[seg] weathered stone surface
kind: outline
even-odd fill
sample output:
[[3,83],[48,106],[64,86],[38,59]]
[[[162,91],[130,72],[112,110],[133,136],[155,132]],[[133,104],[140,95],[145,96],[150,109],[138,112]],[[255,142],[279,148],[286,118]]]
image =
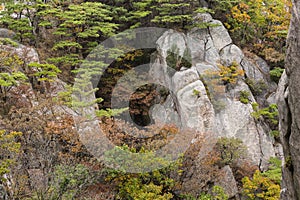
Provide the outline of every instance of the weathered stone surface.
[[202,62],[206,62],[211,64],[215,64],[215,63],[220,61],[220,57],[219,52],[215,45],[214,44],[211,36],[207,30],[208,29],[194,29],[194,30],[187,34],[187,36],[188,46],[191,51],[192,63],[194,65],[197,63]]
[[241,49],[236,46],[237,45],[232,44],[230,45],[225,47],[221,50],[220,55],[221,60],[222,64],[227,65],[225,66],[230,66],[233,62],[240,63],[244,57],[244,55]]
[[201,77],[201,75],[203,75],[207,74],[208,71],[214,71],[218,70],[218,67],[211,65],[205,62],[200,62],[202,63],[197,63],[196,66],[197,71]]
[[224,188],[225,193],[229,196],[229,198],[235,197],[238,193],[238,189],[236,181],[232,171],[230,167],[230,166],[227,165],[221,169],[221,174],[223,175],[219,178],[221,179],[217,181],[216,185],[218,185]]
[[176,127],[181,127],[181,123],[180,118],[177,112],[176,111],[176,107],[173,100],[171,95],[169,95],[166,100],[162,105],[160,104],[155,104],[150,110],[151,117],[152,117],[155,123],[162,124],[160,123],[167,124],[174,124],[178,126]]
[[210,34],[213,41],[214,45],[217,49],[219,51],[225,47],[226,46],[232,43],[232,40],[227,30],[223,25],[222,22],[221,22],[217,20],[213,20],[212,23],[218,26],[213,27],[209,27],[210,31]]
[[213,19],[211,15],[207,13],[198,13],[195,18],[195,20],[199,20],[199,21],[204,23],[208,23],[212,21],[213,21]]
[[[208,29],[194,29],[187,35],[171,31],[165,32],[157,42],[157,47],[158,53],[155,57],[150,70],[154,79],[166,86],[174,93],[164,105],[158,105],[153,107],[153,115],[156,120],[160,120],[171,119],[171,115],[177,114],[175,118],[181,122],[175,122],[182,125],[182,127],[194,129],[199,132],[209,132],[224,137],[234,137],[239,138],[248,146],[249,157],[251,161],[262,169],[266,169],[269,158],[275,155],[272,141],[269,137],[268,132],[263,124],[258,124],[251,115],[253,111],[251,104],[244,104],[239,101],[239,94],[242,89],[250,92],[249,88],[241,79],[235,87],[225,90],[225,86],[223,93],[217,96],[217,100],[221,101],[225,104],[225,108],[216,114],[215,110],[207,93],[207,89],[212,96],[213,91],[203,85],[202,80],[207,84],[211,83],[206,80],[207,70],[214,71],[219,70],[218,64],[231,65],[234,61],[240,63],[245,71],[247,77],[257,80],[267,81],[265,74],[268,73],[268,68],[263,61],[258,59],[259,64],[245,57],[244,53],[237,46],[233,44],[228,32],[222,24],[222,23],[216,20],[212,20],[210,15],[206,14],[204,15],[199,15],[199,20],[209,21],[219,25]],[[186,48],[190,48],[193,66],[189,69],[182,68],[180,71],[169,73],[166,63],[167,52],[175,45],[179,48],[178,53],[181,56]],[[253,95],[249,95],[250,102],[255,102]],[[200,92],[197,95],[193,94],[193,90]]]
[[[228,93],[226,99],[224,99],[224,103],[226,104],[225,108],[218,113],[216,115],[217,132],[220,137],[232,137],[241,139],[247,147],[249,156],[254,164],[258,165],[262,169],[266,169],[268,161],[270,157],[274,157],[275,154],[271,139],[269,137],[263,127],[255,121],[251,115],[253,111],[251,104],[245,104],[241,103],[238,99],[239,95],[239,91],[243,90],[250,92],[248,86],[244,82],[240,81],[235,88]],[[250,101],[254,101],[254,98],[251,94]]]
[[[183,191],[190,192],[194,195],[200,194],[200,188],[204,189],[206,183],[203,179],[203,167],[201,167],[201,160],[213,147],[218,137],[232,137],[241,139],[247,147],[249,162],[260,167],[261,170],[266,170],[268,166],[268,162],[270,158],[275,156],[275,151],[273,145],[274,140],[269,136],[269,129],[267,125],[254,119],[251,115],[253,111],[251,103],[256,101],[244,79],[239,80],[235,86],[225,88],[218,94],[214,94],[213,86],[207,84],[211,84],[207,71],[219,71],[218,64],[230,65],[235,61],[244,69],[247,77],[256,80],[269,81],[269,67],[259,58],[254,60],[246,57],[242,50],[232,43],[228,33],[220,21],[211,20],[210,15],[201,15],[199,20],[210,21],[221,25],[207,29],[194,29],[187,35],[177,33],[173,31],[166,32],[157,42],[157,47],[158,53],[155,55],[150,68],[151,76],[157,82],[169,88],[172,92],[163,104],[154,105],[151,110],[151,115],[155,122],[173,123],[182,128],[186,128],[195,130],[195,137],[190,143],[197,144],[197,137],[205,133],[208,137],[209,145],[195,153],[195,157],[193,166],[185,172],[183,183]],[[183,67],[171,73],[166,63],[167,52],[175,45],[179,48],[179,55],[181,56],[187,47],[191,49],[192,67],[188,69]],[[230,196],[234,197],[237,192],[236,184],[231,169],[225,168],[222,182],[225,189]],[[244,104],[239,101],[239,95],[242,90],[250,92],[249,104]],[[216,109],[211,101],[212,97],[224,104],[224,108]],[[192,188],[189,187],[193,184]]]
[[220,62],[220,55],[219,55],[217,47],[216,48],[215,44],[210,37],[209,37],[205,45],[205,61],[212,64],[215,64]]
[[174,53],[178,53],[179,56],[183,56],[184,51],[187,43],[186,36],[182,33],[177,32],[172,30],[166,32],[158,39],[157,43],[158,49],[161,55],[165,58],[167,57],[167,51],[171,51],[173,50],[173,46],[174,47],[180,48],[178,52],[172,52]]
[[241,62],[241,65],[243,69],[244,70],[247,77],[254,80],[264,80],[264,76],[262,72],[251,62],[250,61],[248,58],[244,58]]
[[[180,114],[180,118],[183,126],[187,128],[192,128],[200,132],[207,132],[213,126],[214,120],[214,112],[213,107],[206,93],[205,87],[201,81],[197,80],[178,91],[177,95],[178,105],[178,109]],[[200,92],[196,96],[193,92],[194,90]]]
[[0,38],[11,38],[15,37],[16,34],[12,31],[8,29],[2,28],[0,28]]
[[299,17],[300,11],[300,0],[293,1],[292,18],[287,41],[288,47],[286,54],[287,54],[285,64],[287,79],[284,74],[280,81],[278,92],[278,100],[280,124],[279,123],[282,144],[286,163],[283,166],[283,177],[281,199],[286,199],[293,200],[300,199],[300,117],[300,103],[299,99],[300,95],[300,45],[300,29],[299,31],[300,23]]
[[251,110],[251,106],[243,104],[237,101],[232,101],[227,99],[226,103],[226,107],[224,110],[217,114],[216,119],[218,130],[218,135],[221,137],[233,137],[241,139],[245,144],[248,148],[249,154],[254,164],[259,165],[261,153],[260,152],[259,139],[259,135],[257,132],[256,125],[250,114]]
[[196,81],[199,80],[199,75],[195,67],[190,67],[192,68],[182,71],[176,72],[172,78],[172,87],[173,85],[172,91],[175,93],[179,91],[181,89],[187,85]]
[[28,63],[33,62],[39,62],[39,56],[37,52],[34,48],[28,47],[24,45],[20,44],[17,44],[19,45],[15,47],[6,45],[0,45],[0,49],[1,47],[3,50],[15,53],[23,60],[28,64]]

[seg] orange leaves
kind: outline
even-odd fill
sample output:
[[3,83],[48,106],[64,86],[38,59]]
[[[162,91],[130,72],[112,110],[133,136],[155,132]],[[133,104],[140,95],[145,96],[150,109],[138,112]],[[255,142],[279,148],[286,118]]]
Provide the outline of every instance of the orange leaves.
[[248,16],[247,10],[248,12],[249,6],[247,4],[243,3],[239,3],[239,4],[233,7],[232,7],[231,11],[233,18],[237,20],[238,22],[245,23],[249,23],[251,18],[249,14]]
[[[259,0],[243,0],[238,2],[231,7],[225,8],[231,12],[225,13],[226,19],[227,17],[225,24],[232,34],[233,40],[240,45],[244,47],[249,47],[254,50],[254,52],[261,56],[265,57],[267,61],[273,63],[272,58],[269,61],[267,52],[262,51],[265,49],[272,48],[279,52],[279,53],[284,54],[285,50],[285,39],[287,35],[289,25],[291,16],[291,0],[271,0],[267,1]],[[257,48],[256,44],[260,44],[261,48]],[[278,59],[283,60],[281,55]]]
[[72,118],[73,117],[65,115],[67,116],[62,116],[62,118],[48,122],[45,128],[45,131],[48,135],[58,139],[60,143],[64,146],[64,149],[73,153],[77,153],[81,151],[82,151],[82,144],[79,139],[79,137],[77,133],[74,128],[74,123]]

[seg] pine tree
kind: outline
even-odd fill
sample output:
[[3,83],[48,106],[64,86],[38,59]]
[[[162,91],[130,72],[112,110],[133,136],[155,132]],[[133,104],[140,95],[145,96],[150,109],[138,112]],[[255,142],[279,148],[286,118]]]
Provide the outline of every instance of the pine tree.
[[8,2],[7,2],[3,5],[5,5],[4,10],[0,12],[0,18],[1,16],[0,24],[5,27],[6,27],[11,30],[13,30],[16,34],[16,39],[23,43],[26,42],[32,41],[34,38],[33,32],[33,28],[29,19],[30,14],[29,10],[31,10],[31,5],[23,1],[16,3],[12,1]]
[[173,28],[181,30],[186,31],[190,30],[192,27],[203,26],[203,24],[197,24],[195,20],[194,21],[194,17],[197,13],[201,13],[208,12],[209,10],[200,6],[199,1],[193,0],[176,0],[172,1],[166,0],[156,0],[154,5],[152,6],[154,14],[154,17],[151,21],[157,25],[161,27],[168,28]]

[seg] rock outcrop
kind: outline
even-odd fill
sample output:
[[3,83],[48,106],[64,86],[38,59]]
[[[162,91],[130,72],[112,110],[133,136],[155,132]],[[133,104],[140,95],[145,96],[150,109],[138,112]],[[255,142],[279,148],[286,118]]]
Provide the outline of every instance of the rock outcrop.
[[[204,29],[194,29],[187,35],[173,31],[166,32],[161,36],[157,42],[157,48],[158,54],[152,62],[151,71],[152,75],[156,81],[170,89],[171,95],[167,98],[167,102],[160,106],[158,110],[156,105],[152,111],[153,118],[158,121],[166,121],[170,122],[171,116],[177,116],[174,122],[184,128],[193,128],[197,133],[205,134],[214,137],[233,137],[241,139],[248,148],[250,160],[256,165],[261,167],[261,169],[265,169],[269,158],[275,155],[272,140],[269,136],[269,131],[264,124],[256,121],[251,115],[253,111],[251,104],[244,104],[239,101],[239,95],[240,91],[246,91],[250,94],[249,97],[250,102],[256,102],[248,86],[245,82],[245,78],[239,79],[233,88],[221,88],[222,91],[214,92],[214,85],[208,75],[211,72],[217,72],[219,65],[229,66],[233,63],[237,63],[239,68],[244,70],[246,77],[256,80],[269,81],[268,68],[263,60],[258,58],[253,61],[245,56],[241,49],[234,45],[226,29],[220,21],[214,20],[209,14],[197,15],[198,19],[215,25]],[[168,70],[173,66],[168,66],[168,53],[174,51],[174,46],[177,54],[181,57],[186,57],[185,53],[188,49],[191,55],[191,67],[181,66],[176,72],[168,73],[174,69]],[[212,96],[216,96],[216,101],[213,102]],[[156,111],[161,114],[155,114]]]
[[238,189],[236,181],[232,171],[230,167],[230,166],[226,165],[228,166],[224,166],[221,170],[221,172],[223,175],[220,180],[217,181],[217,185],[221,186],[227,193],[229,198],[235,197],[238,192]]
[[[233,44],[228,32],[221,22],[213,19],[209,14],[197,15],[197,19],[217,25],[203,29],[194,29],[187,35],[173,31],[168,31],[163,34],[157,42],[157,52],[156,56],[152,61],[150,72],[153,78],[159,83],[169,88],[170,94],[167,99],[163,104],[155,105],[152,110],[152,116],[155,121],[162,121],[166,123],[174,123],[183,128],[189,128],[195,130],[195,138],[197,138],[197,134],[204,135],[208,140],[219,137],[232,137],[241,139],[248,148],[248,157],[250,162],[263,170],[267,169],[270,157],[274,157],[276,152],[273,145],[274,139],[269,135],[270,129],[264,122],[254,119],[251,114],[253,110],[251,103],[257,102],[261,105],[266,105],[266,100],[268,96],[276,91],[277,84],[272,82],[269,77],[269,68],[265,61],[257,56],[246,56],[240,48]],[[220,70],[219,65],[228,66],[232,66],[235,62],[238,68],[243,70],[245,74],[238,79],[235,84],[223,87],[218,87],[212,79],[211,74]],[[201,188],[202,184],[195,170],[199,168],[201,157],[203,157],[203,151],[200,151],[195,161],[195,166],[189,174],[185,185],[193,184],[193,188]],[[191,62],[191,66],[168,66],[168,57],[172,51],[187,60],[185,52],[190,52]],[[230,189],[225,187],[227,194],[231,197],[236,196],[237,192],[235,181],[229,166],[224,171],[226,175],[225,179],[221,181],[225,186],[225,182],[230,180],[231,185]],[[246,78],[255,82],[260,81],[266,84],[266,88],[262,94],[256,94],[255,98],[246,82]],[[246,91],[249,95],[249,104],[242,103],[239,98],[241,91]],[[192,192],[198,193],[201,190]]]
[[286,199],[293,200],[300,199],[300,117],[299,119],[300,111],[300,103],[299,99],[300,95],[300,45],[300,32],[299,28],[300,24],[300,1],[298,0],[293,1],[292,18],[287,41],[288,47],[286,61],[286,74],[282,75],[277,93],[279,109],[281,142],[283,146],[285,161],[283,165],[283,178],[281,195],[281,199]]

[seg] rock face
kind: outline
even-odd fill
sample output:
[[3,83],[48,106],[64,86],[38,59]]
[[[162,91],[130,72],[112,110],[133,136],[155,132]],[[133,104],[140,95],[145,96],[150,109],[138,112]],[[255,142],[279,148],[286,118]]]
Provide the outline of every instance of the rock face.
[[0,28],[0,38],[13,38],[16,34],[12,31],[4,28]]
[[[197,138],[201,138],[204,135],[209,142],[206,148],[212,147],[217,137],[232,137],[241,139],[248,148],[248,159],[250,163],[260,167],[261,170],[266,170],[268,166],[268,162],[270,158],[275,156],[275,151],[273,145],[274,139],[269,136],[270,128],[263,122],[259,122],[252,117],[251,113],[254,112],[251,103],[258,101],[252,94],[250,89],[246,83],[246,77],[255,81],[259,81],[269,84],[265,92],[260,96],[259,103],[265,104],[266,97],[276,89],[276,84],[271,82],[269,78],[269,68],[265,61],[258,57],[249,57],[244,54],[240,48],[233,44],[228,32],[220,21],[214,20],[209,14],[197,15],[197,19],[218,25],[204,29],[194,29],[186,35],[182,33],[178,33],[172,30],[164,33],[157,42],[157,53],[152,60],[150,69],[150,73],[155,82],[165,86],[170,90],[170,94],[162,104],[157,104],[152,107],[151,114],[155,122],[174,123],[182,128],[194,129],[196,139],[192,140],[193,145],[199,144]],[[237,67],[245,72],[245,76],[240,77],[235,84],[219,87],[218,86],[211,74],[220,70],[219,65],[227,66],[231,66],[237,62]],[[203,182],[197,171],[201,169],[201,160],[204,156],[204,152],[200,150],[197,157],[194,161],[193,167],[186,172],[187,177],[183,179],[185,190],[190,192],[191,185],[196,189],[191,192],[196,194],[201,192],[201,187],[203,187]],[[224,175],[224,180],[220,180],[220,184],[225,188],[227,194],[231,197],[237,196],[238,190],[231,170],[228,166],[223,169]],[[170,64],[169,59],[170,52],[175,53],[180,57],[186,58],[187,49],[189,50],[191,59],[189,68],[185,65],[181,66],[167,66]],[[244,104],[239,99],[241,90],[249,93],[249,104]],[[177,48],[175,52],[173,47]]]
[[[152,109],[152,116],[156,121],[173,122],[184,128],[189,128],[194,129],[197,134],[204,134],[210,137],[233,137],[241,139],[248,148],[248,155],[253,164],[257,165],[262,169],[266,169],[269,158],[275,156],[272,140],[269,136],[269,131],[263,123],[258,123],[251,115],[253,109],[250,102],[256,102],[244,78],[239,79],[233,88],[218,88],[222,91],[215,92],[216,85],[209,76],[209,73],[219,70],[218,65],[230,66],[234,63],[238,63],[238,68],[244,70],[246,77],[267,82],[268,80],[268,69],[262,61],[257,58],[255,62],[245,56],[241,49],[234,45],[226,29],[220,21],[214,20],[209,14],[197,15],[197,19],[217,25],[203,29],[194,29],[187,35],[173,31],[168,31],[163,34],[157,42],[157,49],[158,53],[154,59],[150,70],[153,77],[157,82],[168,87],[171,93],[164,104],[156,106]],[[191,67],[187,68],[183,66],[175,71],[173,66],[168,66],[168,54],[174,47],[178,48],[176,53],[180,56],[185,57],[184,52],[189,49],[191,60]],[[244,104],[239,101],[239,97],[240,91],[247,91],[249,95],[250,104]]]
[[231,169],[230,166],[227,165],[221,169],[221,172],[223,175],[219,181],[218,180],[217,185],[221,186],[225,190],[229,197],[230,198],[234,197],[238,192],[238,189],[235,178]]
[[278,90],[277,92],[279,108],[280,126],[281,139],[283,147],[285,159],[285,162],[283,166],[283,177],[281,199],[287,199],[292,200],[300,199],[300,117],[299,119],[300,111],[300,103],[299,99],[300,95],[300,78],[299,80],[300,72],[300,32],[299,28],[300,24],[300,0],[295,0],[293,3],[292,16],[290,28],[287,41],[288,47],[286,61],[286,75],[284,74],[281,78]]

